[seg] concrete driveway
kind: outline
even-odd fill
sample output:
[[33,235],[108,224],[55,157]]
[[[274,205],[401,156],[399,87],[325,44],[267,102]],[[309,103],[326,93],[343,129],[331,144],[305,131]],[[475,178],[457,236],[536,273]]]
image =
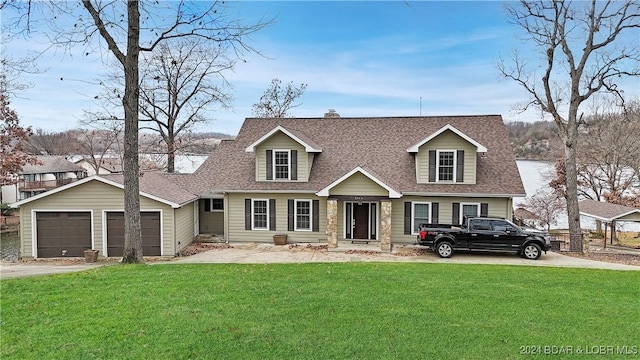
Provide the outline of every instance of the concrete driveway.
[[[536,261],[524,259],[512,254],[488,253],[472,253],[458,252],[448,259],[443,259],[431,252],[416,253],[415,248],[408,246],[395,246],[393,252],[381,252],[376,246],[358,245],[343,245],[336,249],[322,249],[318,246],[304,244],[279,246],[268,244],[211,244],[211,250],[190,256],[167,261],[148,261],[152,265],[160,264],[211,263],[249,263],[253,264],[268,263],[342,262],[409,262],[432,263],[481,264],[562,267],[640,271],[640,266],[603,262],[572,257],[553,252],[549,252]],[[0,278],[4,279],[22,277],[55,274],[82,271],[117,264],[114,260],[102,260],[95,263],[84,263],[80,261],[74,263],[50,261],[36,261],[2,262],[0,266]]]
[[542,255],[540,259],[534,261],[525,259],[513,254],[503,253],[456,252],[451,258],[444,259],[429,251],[424,252],[420,255],[416,255],[415,247],[409,246],[396,246],[392,252],[381,252],[378,247],[362,245],[348,245],[333,249],[312,250],[313,245],[306,249],[304,245],[294,246],[279,246],[268,244],[235,244],[228,248],[221,246],[209,251],[178,259],[168,263],[293,263],[316,262],[408,262],[512,265],[566,267],[640,271],[640,266],[611,263],[571,257],[550,251]]
[[53,261],[25,261],[9,262],[3,261],[0,265],[0,279],[5,279],[21,277],[38,276],[75,272],[87,270],[113,264],[116,262],[103,261],[105,262],[87,263],[77,263],[71,264]]

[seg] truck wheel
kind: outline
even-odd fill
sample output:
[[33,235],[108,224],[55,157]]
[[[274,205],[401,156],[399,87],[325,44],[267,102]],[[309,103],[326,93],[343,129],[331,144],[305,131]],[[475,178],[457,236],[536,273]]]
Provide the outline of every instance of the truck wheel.
[[436,252],[440,257],[444,258],[448,258],[452,256],[453,252],[453,249],[452,244],[446,241],[441,241],[436,247]]
[[530,243],[525,246],[525,247],[523,251],[523,256],[527,259],[532,260],[536,260],[540,258],[541,254],[541,250],[540,246],[534,243]]

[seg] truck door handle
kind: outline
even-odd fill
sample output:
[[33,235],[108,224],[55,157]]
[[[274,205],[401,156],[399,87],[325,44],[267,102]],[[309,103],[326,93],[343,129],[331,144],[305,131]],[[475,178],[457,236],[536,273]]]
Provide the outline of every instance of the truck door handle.
[[471,236],[477,236],[477,234],[473,233],[472,232]]
[[499,235],[497,234],[492,235],[495,237],[499,237]]

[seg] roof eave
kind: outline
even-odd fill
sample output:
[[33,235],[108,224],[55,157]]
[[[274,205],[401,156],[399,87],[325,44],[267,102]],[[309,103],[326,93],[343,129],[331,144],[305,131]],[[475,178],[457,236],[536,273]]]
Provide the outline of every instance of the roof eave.
[[481,153],[485,153],[488,151],[486,147],[453,126],[451,124],[447,124],[418,143],[414,145],[407,149],[407,152],[412,153],[417,153],[420,147],[430,141],[444,132],[444,131],[449,130],[453,132],[467,141],[476,147],[476,152]]
[[245,152],[254,152],[256,147],[267,140],[277,132],[279,131],[283,133],[297,142],[304,147],[306,152],[314,153],[318,153],[322,152],[322,148],[316,148],[310,145],[302,140],[280,125],[278,125],[273,129],[251,144],[245,148]]
[[389,195],[389,198],[400,198],[403,196],[402,193],[395,190],[368,172],[360,166],[358,166],[327,186],[316,193],[317,196],[326,197],[330,196],[329,191],[334,187],[339,184],[353,175],[357,172],[361,173],[368,178],[373,181],[378,185],[388,191]]

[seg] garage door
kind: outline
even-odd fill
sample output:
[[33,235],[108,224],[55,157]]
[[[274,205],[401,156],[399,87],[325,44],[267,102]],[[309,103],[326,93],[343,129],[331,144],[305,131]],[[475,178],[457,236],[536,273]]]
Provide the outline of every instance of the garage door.
[[62,257],[83,257],[85,249],[91,249],[91,212],[36,212],[37,255],[39,258]]
[[[144,256],[161,256],[161,245],[160,212],[141,212],[141,221],[143,252]],[[118,257],[123,255],[124,249],[124,212],[107,212],[107,252],[108,256]]]

